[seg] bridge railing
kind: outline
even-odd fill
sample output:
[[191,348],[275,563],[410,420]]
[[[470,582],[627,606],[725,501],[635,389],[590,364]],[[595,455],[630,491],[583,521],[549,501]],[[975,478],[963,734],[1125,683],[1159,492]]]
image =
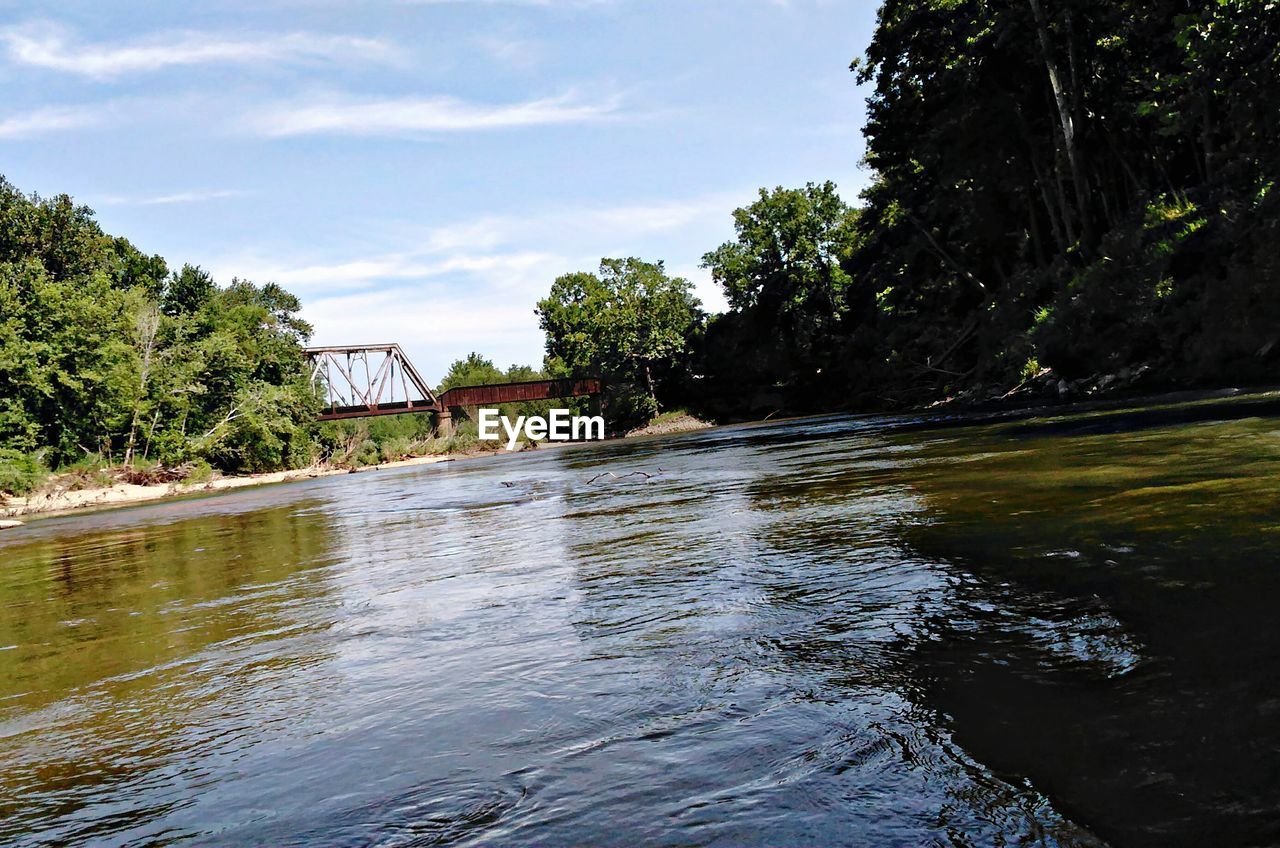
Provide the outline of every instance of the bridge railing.
[[514,382],[450,388],[439,396],[440,405],[445,408],[459,408],[496,405],[506,403],[595,395],[601,393],[601,381],[596,378],[564,378],[557,379]]

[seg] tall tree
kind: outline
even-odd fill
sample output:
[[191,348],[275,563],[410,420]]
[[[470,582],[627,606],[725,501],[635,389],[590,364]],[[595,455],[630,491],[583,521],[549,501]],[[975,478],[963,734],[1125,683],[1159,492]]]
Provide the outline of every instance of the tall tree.
[[704,255],[703,266],[723,289],[732,310],[745,316],[743,331],[751,335],[758,350],[763,352],[760,366],[769,372],[762,377],[785,381],[816,373],[829,361],[838,339],[851,278],[844,269],[855,243],[857,213],[842,200],[832,181],[796,189],[761,190],[757,201],[733,213],[737,238]]
[[634,412],[657,411],[663,380],[688,358],[692,339],[703,322],[703,314],[688,279],[668,276],[662,262],[653,263],[634,258],[601,260],[598,273],[576,272],[555,279],[549,295],[537,304],[536,312],[546,336],[547,356],[559,361],[576,373],[599,373],[615,383],[615,391],[625,384],[638,387],[645,402]]

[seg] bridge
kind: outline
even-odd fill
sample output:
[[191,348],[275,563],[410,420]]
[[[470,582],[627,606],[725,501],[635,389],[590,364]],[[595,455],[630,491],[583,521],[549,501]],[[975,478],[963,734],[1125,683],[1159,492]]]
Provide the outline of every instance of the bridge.
[[540,380],[450,388],[437,396],[409,360],[399,345],[394,344],[306,348],[313,382],[325,390],[325,406],[319,417],[320,421],[409,413],[429,413],[433,415],[437,435],[447,436],[453,433],[455,418],[464,415],[475,420],[477,408],[505,403],[585,396],[598,398],[603,388],[598,378]]

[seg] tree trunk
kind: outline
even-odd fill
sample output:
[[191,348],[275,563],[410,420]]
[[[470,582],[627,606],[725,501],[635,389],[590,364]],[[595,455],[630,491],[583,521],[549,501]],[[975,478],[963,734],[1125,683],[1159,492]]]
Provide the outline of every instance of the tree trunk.
[[1064,89],[1051,49],[1047,21],[1039,0],[1028,0],[1035,19],[1042,55],[1049,79],[1059,120],[1066,154],[1076,195],[1078,213],[1083,239],[1087,245],[1092,243],[1092,228],[1090,212],[1090,196],[1077,143],[1075,121],[1073,114],[1072,101],[1078,102],[1078,91],[1070,94]]
[[143,404],[146,396],[159,322],[159,313],[153,308],[139,315],[137,320],[138,340],[141,346],[141,361],[139,387],[139,393],[134,405],[127,444],[124,456],[123,463],[126,467],[131,466],[135,450],[138,426]]

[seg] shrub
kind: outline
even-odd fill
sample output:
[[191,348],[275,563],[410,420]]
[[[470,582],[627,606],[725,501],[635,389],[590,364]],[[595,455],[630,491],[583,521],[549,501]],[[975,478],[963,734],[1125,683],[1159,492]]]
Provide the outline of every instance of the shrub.
[[49,475],[40,454],[26,453],[6,448],[0,448],[0,492],[19,496],[29,494]]
[[188,484],[198,484],[210,481],[214,475],[214,470],[208,462],[202,459],[198,459],[188,463],[184,482]]
[[381,453],[382,461],[387,462],[397,461],[412,455],[414,446],[409,438],[402,436],[396,436],[387,439],[381,446]]

